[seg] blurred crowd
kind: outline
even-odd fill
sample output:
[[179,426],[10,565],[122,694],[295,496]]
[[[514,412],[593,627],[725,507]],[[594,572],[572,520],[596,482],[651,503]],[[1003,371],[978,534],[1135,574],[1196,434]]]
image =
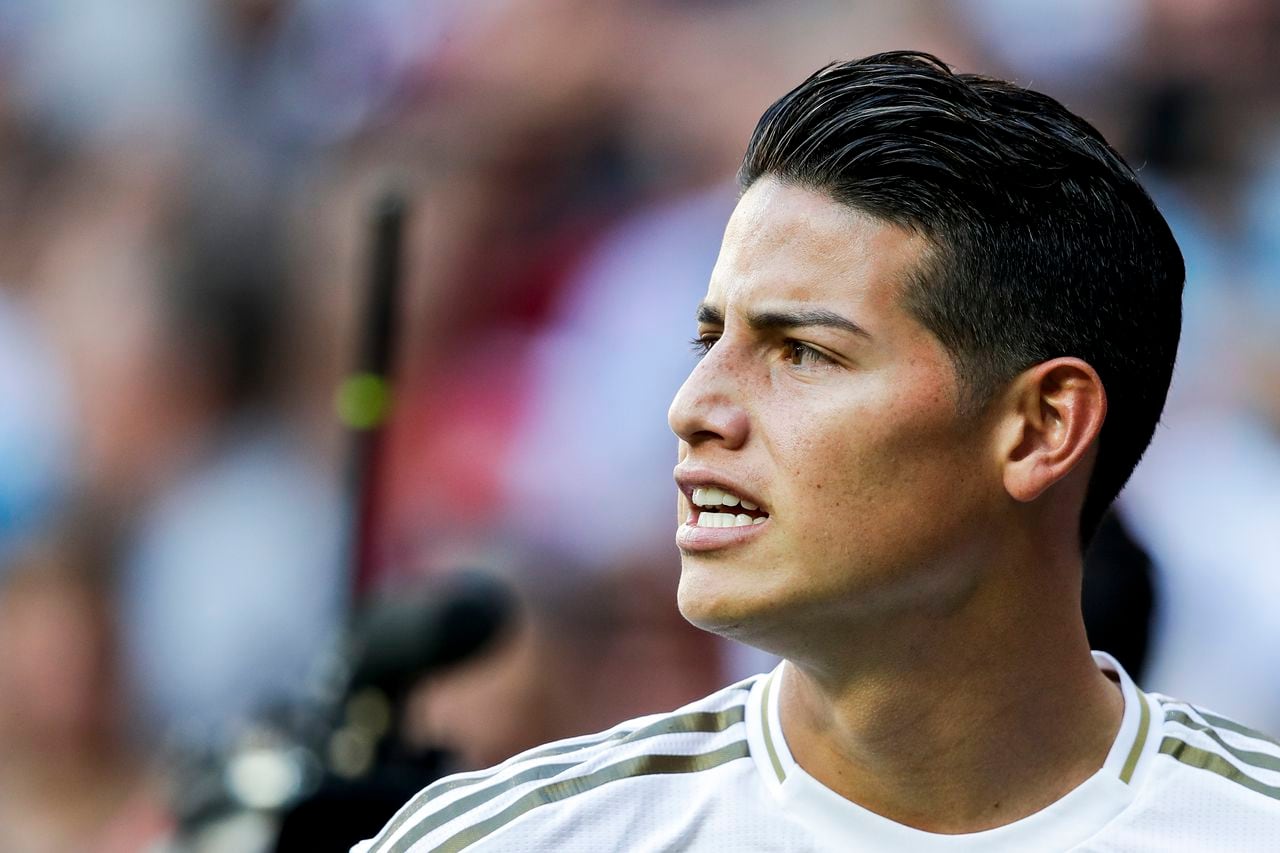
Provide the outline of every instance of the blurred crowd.
[[[312,702],[354,607],[366,594],[407,589],[465,567],[507,577],[521,599],[520,622],[470,663],[423,677],[407,699],[402,737],[449,750],[457,767],[488,765],[532,744],[675,706],[769,662],[692,630],[675,613],[673,449],[665,408],[694,361],[686,341],[735,197],[734,174],[754,122],[770,102],[826,62],[893,48],[927,49],[961,69],[996,74],[1050,93],[1098,125],[1135,167],[1174,227],[1188,264],[1183,346],[1163,427],[1117,508],[1129,537],[1150,560],[1154,598],[1143,683],[1280,732],[1280,505],[1280,5],[1268,0],[324,0],[0,0],[0,851],[164,850],[185,838],[190,756],[228,755],[261,720],[286,720]],[[346,435],[334,411],[334,394],[354,358],[369,264],[371,209],[389,188],[410,200],[394,359],[394,406],[381,461],[371,572],[358,583],[351,562]]]

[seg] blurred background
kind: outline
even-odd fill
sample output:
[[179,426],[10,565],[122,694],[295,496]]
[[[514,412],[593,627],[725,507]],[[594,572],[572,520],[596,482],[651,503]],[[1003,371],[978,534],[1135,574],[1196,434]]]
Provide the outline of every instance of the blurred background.
[[[692,630],[677,614],[668,402],[694,362],[686,343],[735,195],[734,174],[754,122],[769,103],[826,62],[899,47],[932,51],[961,70],[993,73],[1050,93],[1098,125],[1137,169],[1177,232],[1188,266],[1183,346],[1164,423],[1091,560],[1085,605],[1096,646],[1116,652],[1144,684],[1280,732],[1280,725],[1280,224],[1280,5],[1268,0],[629,0],[0,0],[0,851],[269,850],[308,802],[362,804],[373,827],[429,773],[490,765],[530,745],[679,705],[772,662]],[[356,361],[368,296],[373,212],[388,187],[407,197],[389,420],[373,442],[360,541],[353,535],[352,438],[334,396]],[[483,626],[451,647],[454,625]]]

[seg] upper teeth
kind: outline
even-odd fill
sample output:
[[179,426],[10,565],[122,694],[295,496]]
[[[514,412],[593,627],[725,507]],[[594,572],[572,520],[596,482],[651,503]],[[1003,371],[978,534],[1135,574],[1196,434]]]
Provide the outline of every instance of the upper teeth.
[[694,504],[700,507],[725,506],[732,507],[741,505],[744,510],[758,510],[758,505],[750,501],[742,499],[735,495],[714,487],[698,487],[693,490],[692,500]]

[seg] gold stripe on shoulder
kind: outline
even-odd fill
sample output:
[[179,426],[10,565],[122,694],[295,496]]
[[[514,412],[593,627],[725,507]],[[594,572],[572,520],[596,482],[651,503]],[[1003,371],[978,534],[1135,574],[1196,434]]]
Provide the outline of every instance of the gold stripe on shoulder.
[[[745,719],[745,705],[735,705],[720,711],[702,711],[671,715],[634,730],[617,732],[597,740],[566,745],[551,746],[528,755],[527,760],[549,757],[568,751],[604,745],[609,747],[643,740],[666,734],[722,732]],[[409,833],[416,839],[513,789],[529,782],[547,779],[568,771],[581,764],[586,758],[572,758],[566,761],[537,765],[526,768],[500,781],[460,798],[424,818]],[[489,781],[508,766],[479,777],[447,781],[430,786],[422,791],[389,823],[370,848],[370,852],[402,849],[399,843],[388,848],[387,841],[407,822],[434,798],[457,788]]]
[[1272,771],[1280,771],[1280,755],[1240,748],[1229,743],[1211,726],[1200,722],[1184,712],[1176,709],[1166,709],[1165,717],[1167,721],[1179,723],[1185,727],[1202,733],[1235,758],[1251,766]]
[[683,733],[714,733],[723,731],[745,719],[745,705],[735,705],[720,711],[689,712],[661,719],[649,725],[636,730],[620,738],[619,743],[629,743],[664,734]]
[[1188,702],[1168,697],[1161,696],[1159,701],[1166,714],[1166,719],[1172,711],[1186,714],[1173,706],[1181,706],[1195,713],[1203,723],[1216,728],[1226,730],[1265,742],[1280,749],[1280,740],[1268,734],[1242,724],[1236,721],[1204,710]]
[[1280,747],[1280,742],[1269,735],[1239,723],[1233,720],[1207,712],[1195,706],[1189,706],[1203,719],[1212,726],[1224,729],[1256,739],[1264,741],[1276,747]]
[[1213,773],[1251,790],[1273,799],[1280,800],[1280,787],[1269,785],[1245,773],[1217,753],[1195,747],[1178,738],[1166,735],[1159,748],[1160,753],[1167,755],[1184,764]]
[[[660,774],[684,774],[702,772],[741,758],[750,757],[746,740],[740,740],[710,752],[692,755],[653,754],[636,756],[605,767],[585,776],[562,780],[532,790],[498,813],[457,833],[435,848],[435,853],[456,853],[501,829],[511,822],[538,807],[562,801],[610,783],[628,778]],[[405,853],[427,833],[416,826],[390,848],[393,853]]]
[[[492,769],[459,775],[438,781],[421,790],[402,807],[377,836],[369,849],[369,853],[377,853],[386,849],[386,843],[400,828],[433,800],[451,791],[488,782],[503,772],[517,765],[581,749],[602,745],[629,735],[634,734],[635,730],[626,730],[586,740],[550,745],[527,754],[514,764],[506,762]],[[577,762],[552,764],[558,771],[570,768]]]

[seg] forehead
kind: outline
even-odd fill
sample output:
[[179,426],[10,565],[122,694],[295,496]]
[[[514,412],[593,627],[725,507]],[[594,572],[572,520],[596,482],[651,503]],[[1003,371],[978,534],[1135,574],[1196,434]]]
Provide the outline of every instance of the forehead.
[[835,201],[822,193],[764,177],[745,191],[727,225],[724,240],[707,295],[707,302],[723,310],[761,308],[767,303],[822,304],[837,310],[841,307],[879,315],[903,314],[899,305],[902,286],[923,261],[928,245],[926,237],[909,229],[889,223]]

